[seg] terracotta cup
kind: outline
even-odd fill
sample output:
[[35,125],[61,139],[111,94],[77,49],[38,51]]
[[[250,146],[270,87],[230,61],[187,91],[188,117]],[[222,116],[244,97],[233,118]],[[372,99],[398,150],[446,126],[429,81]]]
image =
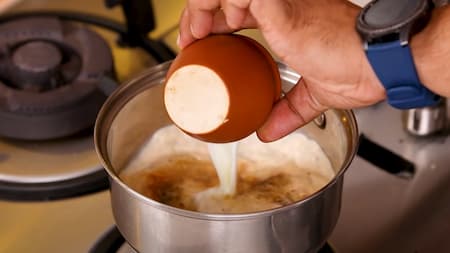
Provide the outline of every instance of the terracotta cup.
[[262,125],[268,116],[274,104],[281,97],[281,80],[277,65],[268,51],[256,41],[245,36],[228,34],[229,35],[213,35],[195,42],[181,51],[172,63],[167,74],[164,95],[164,101],[169,116],[176,126],[188,134],[196,138],[207,142],[222,143],[236,141],[246,137]]

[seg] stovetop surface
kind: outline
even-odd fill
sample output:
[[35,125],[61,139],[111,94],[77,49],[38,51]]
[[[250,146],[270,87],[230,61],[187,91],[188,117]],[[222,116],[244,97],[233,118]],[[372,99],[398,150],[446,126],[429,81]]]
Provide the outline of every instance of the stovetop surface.
[[[402,128],[401,113],[384,104],[378,105],[355,111],[361,132],[372,141],[390,150],[415,164],[415,172],[408,178],[387,172],[357,156],[345,175],[342,209],[338,223],[330,239],[330,243],[338,253],[355,252],[450,252],[450,242],[447,238],[450,233],[450,146],[449,134],[430,138],[416,138],[405,133]],[[0,252],[65,252],[70,253],[87,252],[101,236],[106,231],[114,224],[109,198],[109,192],[103,192],[70,199],[47,202],[18,202],[0,201]],[[121,20],[120,10],[106,10],[103,6],[103,1],[78,1],[36,0],[22,2],[15,6],[13,10],[52,9],[66,9],[74,11],[85,11]],[[177,18],[185,1],[154,1],[157,24],[157,29],[150,35],[156,37],[163,36],[169,46],[175,48]],[[124,80],[140,70],[148,61],[139,50],[125,50],[114,46],[115,40],[113,35],[104,34],[113,47],[113,52],[120,79]],[[260,39],[256,33],[255,38]]]
[[[402,113],[384,103],[367,108],[355,111],[361,132],[374,142],[410,161],[415,165],[415,171],[409,178],[401,174],[392,174],[374,166],[370,163],[357,156],[347,172],[344,181],[343,204],[340,218],[332,236],[331,240],[339,251],[346,252],[450,252],[450,243],[447,239],[450,229],[450,171],[450,138],[449,131],[437,136],[421,138],[412,136],[404,131],[402,126]],[[386,159],[381,156],[377,159]]]

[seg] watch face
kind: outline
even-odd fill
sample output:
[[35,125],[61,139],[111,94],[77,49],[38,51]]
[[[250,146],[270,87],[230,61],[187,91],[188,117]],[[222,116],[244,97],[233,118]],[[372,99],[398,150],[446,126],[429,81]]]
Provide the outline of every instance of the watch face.
[[358,31],[365,41],[370,42],[374,40],[380,41],[389,40],[398,40],[401,33],[406,34],[406,38],[412,33],[416,32],[421,29],[420,23],[426,23],[429,16],[431,5],[428,0],[374,0],[364,7],[359,16],[357,22],[357,29]]
[[379,1],[375,1],[373,5],[368,9],[363,18],[366,24],[374,28],[387,28],[403,22],[412,16],[418,11],[419,11],[423,0],[381,0]]

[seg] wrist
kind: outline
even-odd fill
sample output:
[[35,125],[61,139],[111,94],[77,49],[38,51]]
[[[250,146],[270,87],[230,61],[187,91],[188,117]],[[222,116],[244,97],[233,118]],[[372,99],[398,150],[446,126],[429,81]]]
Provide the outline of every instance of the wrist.
[[410,42],[410,45],[419,77],[421,81],[427,88],[440,95],[450,97],[450,74],[447,70],[448,59],[450,59],[450,49],[447,42],[450,40],[450,5],[438,8],[434,10],[430,21],[426,28],[419,33],[413,36]]

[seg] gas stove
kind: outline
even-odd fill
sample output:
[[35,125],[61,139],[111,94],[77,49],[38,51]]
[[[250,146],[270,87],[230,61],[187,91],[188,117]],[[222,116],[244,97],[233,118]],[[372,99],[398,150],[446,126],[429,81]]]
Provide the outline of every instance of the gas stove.
[[[184,1],[152,1],[151,9],[153,20],[142,21],[150,14],[130,19],[130,6],[107,8],[104,1],[74,1],[41,0],[19,2],[0,17],[0,60],[0,89],[8,90],[17,103],[0,98],[0,172],[0,241],[0,252],[134,252],[115,228],[109,200],[108,182],[95,153],[92,141],[92,117],[106,97],[115,87],[144,69],[171,58],[176,52],[177,23]],[[360,150],[345,176],[341,215],[334,231],[322,252],[406,252],[450,252],[447,236],[450,232],[450,162],[450,138],[448,126],[439,133],[426,137],[417,137],[405,131],[405,113],[381,103],[372,107],[355,110],[361,134]],[[82,96],[73,91],[46,99],[40,95],[84,84],[91,92]],[[61,119],[74,120],[67,127],[50,130],[43,125],[62,126]],[[24,108],[33,109],[41,119],[30,118]],[[12,117],[17,123],[4,126],[2,117]],[[260,35],[252,30],[245,33],[264,43]],[[83,65],[83,59],[88,60],[97,64],[87,66]],[[34,62],[34,53],[45,56]],[[111,7],[121,1],[105,1]],[[368,1],[355,1],[361,4]],[[94,101],[84,103],[78,101]]]
[[[0,122],[0,131],[3,162],[0,166],[0,197],[14,200],[38,200],[58,199],[106,189],[108,185],[106,174],[97,159],[92,142],[92,130],[97,113],[109,94],[123,81],[142,69],[173,58],[175,54],[161,39],[149,38],[146,34],[155,28],[155,24],[152,5],[147,1],[106,1],[107,6],[102,6],[104,10],[117,5],[121,5],[125,18],[122,22],[96,14],[64,10],[37,10],[24,3],[0,17]],[[129,64],[123,60],[132,60],[137,63]],[[123,56],[134,57],[128,59]]]

